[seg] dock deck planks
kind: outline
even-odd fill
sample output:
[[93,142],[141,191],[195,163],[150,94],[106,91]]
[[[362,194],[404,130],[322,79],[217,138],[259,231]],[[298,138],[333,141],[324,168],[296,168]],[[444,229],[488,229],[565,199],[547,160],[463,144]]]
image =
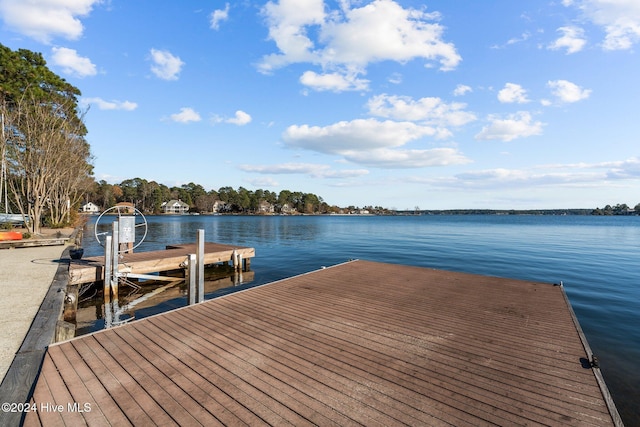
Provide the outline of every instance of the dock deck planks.
[[[443,425],[614,425],[617,413],[606,405],[606,390],[601,390],[597,381],[598,369],[585,368],[581,361],[589,358],[561,286],[397,265],[354,261],[215,299],[51,346],[46,355],[32,399],[37,408],[45,402],[91,404],[91,413],[61,414],[65,420],[80,416],[87,424],[180,425]],[[49,415],[40,411],[26,414],[25,425],[49,425]]]
[[[196,253],[196,244],[186,244],[168,246],[166,250],[139,252],[123,255],[120,261],[121,266],[130,268],[130,272],[140,274],[181,269],[180,264],[184,262],[188,255]],[[70,284],[79,284],[100,281],[104,279],[104,257],[89,257],[81,260],[72,262],[69,269],[70,279]],[[206,265],[230,261],[234,250],[241,254],[244,260],[249,259],[255,256],[254,248],[234,246],[209,242],[204,245]]]

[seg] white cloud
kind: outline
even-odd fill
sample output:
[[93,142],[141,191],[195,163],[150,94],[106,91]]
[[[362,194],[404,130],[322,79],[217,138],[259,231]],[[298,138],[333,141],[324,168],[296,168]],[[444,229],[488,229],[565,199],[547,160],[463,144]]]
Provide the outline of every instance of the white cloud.
[[286,1],[276,3],[269,1],[262,10],[267,19],[269,27],[269,38],[275,42],[281,54],[274,54],[264,57],[260,67],[261,71],[268,72],[291,63],[302,62],[314,62],[318,59],[312,51],[313,43],[307,35],[307,27],[323,24],[325,17],[323,0],[312,0]]
[[640,158],[631,158],[624,161],[607,162],[587,164],[586,163],[570,164],[539,165],[524,169],[514,169],[498,168],[465,172],[446,179],[430,182],[434,184],[452,188],[477,189],[502,189],[513,188],[554,187],[587,188],[608,185],[615,181],[638,181],[640,177]]
[[557,80],[555,81],[548,81],[547,86],[552,89],[552,93],[563,103],[571,103],[586,99],[590,96],[591,90],[587,89],[583,89],[579,86],[571,82],[564,80]]
[[54,47],[52,50],[52,64],[61,67],[64,73],[73,75],[82,78],[82,77],[93,76],[97,74],[96,66],[92,63],[90,59],[85,57],[79,56],[76,50],[62,47]]
[[607,168],[607,175],[608,179],[614,179],[618,180],[631,179],[635,180],[640,179],[640,158],[634,157],[623,161],[603,163],[600,165]]
[[95,4],[99,4],[102,0],[49,0],[45,1],[13,0],[0,0],[0,14],[7,27],[12,30],[46,44],[50,43],[53,37],[59,36],[71,40],[78,39],[82,34],[84,28],[79,18],[88,16]]
[[526,103],[530,101],[527,97],[526,90],[520,85],[512,83],[506,83],[504,88],[498,92],[498,100],[503,103]]
[[237,110],[233,118],[226,118],[216,115],[211,118],[211,123],[215,124],[218,123],[223,123],[234,124],[240,126],[246,125],[252,121],[252,117],[247,113],[241,110]]
[[403,79],[403,77],[400,73],[394,72],[390,77],[389,75],[388,81],[393,84],[398,84],[402,83]]
[[98,97],[94,97],[92,98],[82,98],[81,103],[85,105],[95,105],[101,110],[121,110],[130,111],[134,110],[138,107],[137,103],[128,101],[119,101],[115,100],[109,101],[104,100]]
[[382,148],[368,151],[357,151],[345,153],[344,155],[346,159],[352,162],[367,165],[373,167],[393,169],[400,168],[418,168],[442,166],[466,164],[472,162],[455,148],[412,149],[390,149]]
[[573,170],[602,170],[606,178],[611,180],[640,179],[640,158],[636,157],[632,157],[622,161],[610,161],[595,163],[589,163],[557,164],[545,165],[539,167],[541,168],[550,169]]
[[201,116],[196,111],[191,108],[187,107],[181,108],[179,113],[172,114],[170,117],[172,121],[181,123],[198,122],[201,120]]
[[453,93],[454,96],[462,96],[473,91],[473,89],[469,86],[461,84],[458,84],[454,90]]
[[[340,1],[341,10],[328,10],[326,14],[323,0],[281,1],[277,3],[271,1],[262,9],[269,26],[269,36],[277,45],[279,52],[265,56],[258,68],[263,72],[269,72],[293,63],[311,63],[321,66],[323,74],[309,74],[302,80],[303,84],[310,83],[314,89],[327,90],[341,90],[345,82],[367,83],[356,76],[366,73],[368,64],[383,61],[396,61],[402,63],[415,59],[424,59],[429,67],[435,61],[440,62],[440,70],[452,70],[462,61],[453,44],[442,41],[444,27],[435,22],[440,15],[409,8],[405,9],[393,0],[375,0],[362,7],[351,7],[350,1]],[[360,85],[345,85],[346,90],[353,90]],[[336,80],[336,73],[346,76],[343,80]],[[324,81],[318,78],[326,75]]]
[[601,27],[606,33],[602,46],[606,50],[622,50],[631,49],[634,45],[640,41],[640,3],[636,0],[576,0],[571,2],[567,1],[563,3],[566,6],[574,6],[580,9],[585,17],[593,23]]
[[408,150],[400,148],[410,142],[425,136],[433,136],[438,133],[437,129],[427,126],[423,126],[410,122],[398,122],[389,120],[381,122],[375,119],[358,119],[356,120],[339,122],[325,127],[302,125],[294,125],[287,128],[282,137],[285,144],[292,148],[301,148],[326,154],[339,155],[348,161],[371,166],[385,168],[406,168],[461,164],[470,161],[455,149],[451,148],[419,149]]
[[502,189],[527,188],[546,186],[571,186],[584,185],[588,183],[594,183],[603,178],[603,175],[599,173],[578,173],[570,171],[558,172],[545,171],[541,172],[530,169],[519,170],[513,169],[498,168],[496,169],[473,171],[456,175],[451,183],[457,186],[462,186],[468,189],[473,188],[498,188]]
[[369,99],[367,106],[371,115],[399,120],[408,120],[441,127],[453,126],[457,127],[476,120],[476,116],[472,113],[465,111],[466,104],[454,102],[449,104],[436,97],[427,97],[415,100],[410,97],[382,94]]
[[275,180],[271,177],[267,177],[263,176],[258,178],[249,179],[248,182],[252,185],[256,187],[261,188],[276,187],[280,185],[278,181]]
[[250,115],[243,111],[239,110],[238,109],[235,114],[234,118],[227,119],[226,122],[231,124],[235,124],[241,126],[245,125],[251,122],[252,119]]
[[150,51],[151,59],[153,63],[150,70],[159,78],[165,80],[177,80],[184,63],[179,57],[175,56],[166,50],[157,50],[152,48]]
[[566,49],[566,53],[570,54],[578,52],[582,50],[586,44],[586,40],[584,36],[584,30],[581,28],[573,26],[566,27],[560,27],[557,31],[563,35],[547,47],[553,50]]
[[507,41],[507,45],[511,45],[516,44],[523,42],[527,40],[531,37],[531,34],[529,32],[525,32],[519,37],[514,38],[510,39]]
[[293,125],[288,127],[282,136],[285,144],[291,147],[302,148],[329,154],[341,154],[354,151],[366,151],[371,149],[397,147],[427,135],[433,135],[437,132],[432,127],[422,126],[409,122],[397,122],[389,120],[383,122],[373,119],[359,119],[351,121],[342,121],[325,127],[302,125]]
[[439,18],[438,14],[431,14],[415,9],[405,9],[393,0],[376,0],[363,7],[345,10],[342,19],[334,19],[327,22],[322,29],[322,39],[328,42],[323,52],[323,61],[330,63],[352,64],[363,67],[372,62],[390,60],[402,62],[420,58],[439,61],[442,70],[453,70],[461,60],[453,44],[442,41],[443,27],[439,24],[430,22]]
[[318,91],[322,91],[327,90],[336,92],[349,91],[361,91],[367,89],[369,82],[368,80],[359,79],[354,75],[347,75],[339,73],[330,73],[318,74],[312,71],[306,71],[300,78],[300,82],[304,85]]
[[213,30],[218,30],[220,26],[220,23],[227,20],[229,16],[229,12],[230,6],[227,2],[224,9],[215,10],[211,13],[210,20],[210,28],[215,29]]
[[501,140],[507,142],[519,138],[537,135],[541,135],[544,124],[538,121],[534,121],[530,113],[522,111],[517,113],[508,115],[507,118],[502,118],[496,115],[490,115],[488,119],[490,124],[484,127],[474,138],[481,140]]
[[528,32],[524,32],[526,33],[522,33],[519,37],[514,37],[510,39],[505,43],[501,45],[493,45],[492,44],[491,49],[503,49],[509,46],[525,42],[526,41],[531,38],[531,33]]
[[304,163],[284,163],[273,165],[244,165],[240,166],[241,170],[263,174],[302,174],[318,178],[351,178],[366,175],[369,171],[362,169],[338,170],[334,170],[328,165]]

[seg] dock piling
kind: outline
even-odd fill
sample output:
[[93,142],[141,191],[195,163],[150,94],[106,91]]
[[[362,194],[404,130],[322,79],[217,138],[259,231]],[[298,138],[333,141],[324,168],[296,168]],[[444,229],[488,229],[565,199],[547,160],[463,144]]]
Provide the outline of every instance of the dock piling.
[[111,253],[112,247],[112,236],[106,236],[105,247],[104,273],[103,288],[105,303],[109,302],[110,298],[110,283],[112,272],[112,257]]
[[235,272],[240,273],[243,269],[243,259],[242,254],[235,249],[234,248],[231,258]]
[[113,258],[112,261],[112,274],[110,278],[110,286],[114,304],[117,304],[119,294],[118,290],[119,282],[119,252],[120,244],[119,229],[119,225],[118,221],[114,221],[112,225],[112,237],[113,235],[112,243],[113,247],[111,253]]
[[196,301],[199,303],[204,301],[204,261],[205,257],[204,244],[205,242],[204,229],[197,229],[196,250],[196,263],[197,269],[196,273],[197,287],[197,292]]
[[196,265],[197,261],[196,254],[189,254],[187,262],[187,269],[186,273],[188,284],[188,304],[191,305],[195,304],[197,300],[196,289]]

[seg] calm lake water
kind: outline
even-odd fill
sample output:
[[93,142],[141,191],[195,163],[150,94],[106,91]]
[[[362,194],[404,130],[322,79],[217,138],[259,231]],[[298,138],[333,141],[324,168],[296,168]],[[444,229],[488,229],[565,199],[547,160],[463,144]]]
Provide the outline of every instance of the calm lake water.
[[[454,216],[432,216],[193,216],[148,216],[148,235],[137,251],[164,249],[167,244],[194,242],[198,229],[205,229],[205,241],[254,247],[257,255],[251,262],[252,281],[234,289],[240,289],[265,283],[354,259],[406,264],[478,274],[554,283],[563,282],[566,292],[591,347],[600,360],[602,373],[627,426],[640,425],[640,290],[640,217],[462,215]],[[93,223],[88,223],[83,244],[87,256],[104,254],[93,238]],[[184,298],[135,314],[138,318],[184,304]],[[223,290],[208,294],[208,299],[229,291]]]

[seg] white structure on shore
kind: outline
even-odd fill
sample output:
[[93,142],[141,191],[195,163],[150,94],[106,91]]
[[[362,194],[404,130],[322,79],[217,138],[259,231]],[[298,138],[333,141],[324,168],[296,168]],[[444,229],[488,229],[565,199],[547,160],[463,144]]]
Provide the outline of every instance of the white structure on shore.
[[80,212],[85,213],[89,213],[93,214],[98,213],[100,212],[100,208],[92,202],[89,202],[81,206],[80,211]]
[[188,204],[180,200],[174,200],[176,199],[165,202],[161,205],[164,214],[185,214],[189,211],[190,207]]

